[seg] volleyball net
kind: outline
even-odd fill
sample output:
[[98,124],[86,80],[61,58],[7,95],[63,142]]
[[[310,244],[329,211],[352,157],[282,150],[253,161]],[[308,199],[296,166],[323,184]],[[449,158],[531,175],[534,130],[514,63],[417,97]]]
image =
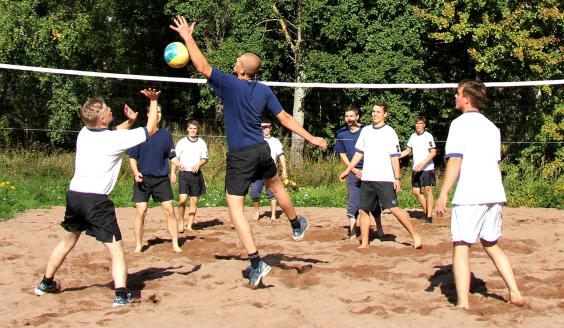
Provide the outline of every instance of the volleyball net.
[[[159,100],[163,108],[163,125],[175,132],[175,140],[182,135],[188,120],[195,119],[202,123],[202,137],[224,143],[223,120],[223,106],[203,79],[107,73],[0,64],[0,142],[5,146],[12,147],[42,144],[72,149],[75,137],[81,126],[78,109],[91,96],[102,96],[113,111],[115,125],[124,119],[122,108],[126,103],[140,113],[139,124],[144,124],[146,100],[138,91],[150,87],[163,91]],[[370,109],[375,100],[385,100],[390,106],[387,122],[397,131],[403,149],[414,128],[415,117],[421,115],[426,117],[428,130],[433,134],[440,149],[444,145],[451,120],[458,115],[453,106],[457,83],[433,83],[411,84],[303,83],[260,81],[273,89],[286,111],[291,114],[296,111],[295,100],[297,89],[304,93],[301,107],[304,117],[304,125],[311,133],[327,138],[330,144],[334,143],[337,130],[343,126],[344,109],[351,104],[360,107],[362,123],[371,123]],[[547,120],[563,118],[562,95],[564,80],[543,81],[503,82],[485,83],[488,88],[490,102],[483,113],[501,129],[505,155],[511,156],[524,148],[533,146],[544,147],[553,152],[562,145],[562,133],[557,127],[552,132],[546,129]],[[287,147],[291,141],[291,134],[278,126],[274,130],[274,135],[283,140]],[[306,148],[306,155],[319,156],[319,151]]]

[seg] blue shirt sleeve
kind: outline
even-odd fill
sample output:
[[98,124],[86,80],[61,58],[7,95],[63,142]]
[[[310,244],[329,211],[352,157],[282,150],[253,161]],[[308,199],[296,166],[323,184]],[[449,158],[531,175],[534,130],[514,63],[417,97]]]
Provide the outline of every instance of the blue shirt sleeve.
[[139,158],[139,147],[138,145],[128,149],[127,152],[126,152],[129,157],[138,160]]
[[221,98],[223,97],[229,87],[230,83],[232,83],[232,79],[237,79],[232,75],[227,74],[216,68],[212,68],[212,72],[208,80],[208,83],[211,87],[217,96]]
[[267,89],[270,91],[268,96],[267,103],[266,105],[269,111],[275,116],[276,116],[283,110],[282,106],[273,91],[269,88]]
[[337,140],[336,141],[333,149],[335,153],[346,153],[345,146],[340,134],[338,133],[336,137]]

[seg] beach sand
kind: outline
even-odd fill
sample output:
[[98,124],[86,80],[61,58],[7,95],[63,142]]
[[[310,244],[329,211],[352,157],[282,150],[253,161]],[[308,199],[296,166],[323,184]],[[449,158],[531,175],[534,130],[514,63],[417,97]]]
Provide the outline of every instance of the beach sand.
[[[79,327],[167,327],[171,326],[240,327],[263,325],[270,327],[341,327],[345,326],[426,327],[446,327],[455,326],[478,327],[505,326],[564,327],[564,211],[555,209],[507,208],[504,213],[502,247],[511,259],[517,280],[527,304],[521,308],[509,304],[507,291],[493,264],[479,245],[474,246],[471,257],[472,283],[469,311],[454,308],[456,296],[451,268],[450,215],[434,219],[432,226],[415,218],[422,213],[408,209],[416,228],[423,236],[423,249],[415,250],[407,233],[393,216],[384,213],[383,222],[386,235],[383,241],[374,239],[368,250],[357,251],[358,240],[348,240],[344,208],[299,208],[297,212],[308,217],[311,225],[303,241],[293,242],[289,224],[284,216],[275,221],[265,218],[251,223],[261,256],[273,269],[258,289],[251,289],[243,275],[249,262],[224,208],[203,208],[198,211],[196,231],[180,235],[183,254],[172,253],[164,216],[160,207],[149,209],[145,225],[145,247],[143,253],[134,253],[133,208],[117,208],[117,216],[122,231],[129,270],[128,285],[134,296],[134,303],[126,307],[111,308],[114,295],[109,255],[101,243],[83,234],[55,277],[61,286],[61,292],[38,297],[32,292],[41,278],[49,255],[63,232],[58,223],[63,219],[64,207],[29,211],[0,224],[0,304],[0,326]],[[252,217],[252,209],[246,209],[247,218]]]

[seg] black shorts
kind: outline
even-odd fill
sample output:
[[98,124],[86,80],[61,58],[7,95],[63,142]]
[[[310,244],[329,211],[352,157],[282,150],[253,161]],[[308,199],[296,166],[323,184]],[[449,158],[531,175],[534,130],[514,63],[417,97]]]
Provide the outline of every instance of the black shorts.
[[428,170],[426,171],[418,171],[420,172],[414,171],[412,173],[412,187],[414,188],[418,188],[430,186],[436,186],[434,170]]
[[155,177],[151,176],[147,176],[143,175],[143,182],[138,183],[134,180],[133,193],[133,202],[138,203],[148,202],[151,196],[155,202],[163,202],[173,200],[174,198],[171,185],[170,180],[168,176]]
[[399,206],[394,188],[393,182],[384,182],[362,181],[360,191],[360,200],[359,209],[370,212],[378,209],[378,205],[379,203],[382,209],[394,208]]
[[192,197],[198,197],[206,193],[206,188],[203,175],[201,171],[199,171],[196,173],[185,171],[181,171],[179,177],[179,194],[186,194]]
[[86,234],[93,236],[99,241],[106,243],[111,243],[114,239],[119,242],[122,238],[115,214],[115,208],[113,202],[109,199],[107,195],[87,193],[82,193],[69,190],[66,195],[67,204],[64,219],[61,225],[67,232],[79,232],[86,231]]
[[234,151],[227,152],[225,184],[227,193],[231,195],[244,196],[247,194],[250,184],[254,181],[261,179],[269,179],[273,177],[277,174],[277,168],[271,156],[269,145],[265,142]]

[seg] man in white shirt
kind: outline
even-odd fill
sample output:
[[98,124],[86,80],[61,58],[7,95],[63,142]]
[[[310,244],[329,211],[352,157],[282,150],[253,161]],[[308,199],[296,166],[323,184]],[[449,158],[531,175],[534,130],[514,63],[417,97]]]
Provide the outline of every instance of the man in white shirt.
[[451,232],[453,244],[453,270],[458,300],[457,307],[469,308],[469,293],[471,276],[469,260],[470,248],[479,236],[484,249],[495,265],[509,290],[510,302],[521,307],[525,302],[518,288],[510,261],[497,242],[501,236],[501,225],[502,209],[506,199],[499,166],[501,149],[500,133],[497,127],[480,112],[487,98],[487,91],[485,85],[476,81],[467,80],[459,83],[456,96],[456,108],[463,113],[451,123],[445,150],[448,161],[444,181],[437,202],[436,210],[438,215],[444,216],[449,192],[458,179],[457,187],[452,202],[453,206],[451,216]]
[[111,255],[113,277],[116,295],[112,306],[119,306],[131,303],[132,297],[126,287],[127,269],[120,230],[116,218],[114,204],[108,197],[117,180],[123,156],[127,149],[143,142],[157,131],[157,101],[160,91],[148,89],[140,91],[150,100],[147,127],[130,130],[138,115],[126,105],[123,112],[128,119],[114,130],[108,130],[113,118],[111,110],[101,97],[90,98],[82,107],[80,113],[85,126],[81,130],[77,138],[75,166],[75,171],[66,196],[67,202],[64,220],[61,225],[65,230],[65,234],[53,250],[47,264],[43,278],[34,291],[37,296],[57,292],[59,287],[54,279],[55,274],[75,245],[83,231],[102,242]]
[[[179,188],[179,201],[178,206],[179,222],[178,226],[182,233],[186,228],[189,232],[193,230],[192,226],[195,220],[198,200],[201,195],[205,194],[206,188],[203,173],[201,169],[208,161],[208,152],[207,145],[203,139],[198,136],[200,124],[195,120],[191,120],[187,125],[188,136],[178,141],[175,148],[176,154],[180,163],[180,171],[178,180]],[[171,166],[171,180],[174,184],[177,180],[176,173],[176,166],[173,162]],[[184,226],[184,219],[188,197],[190,198],[188,217],[186,226]]]
[[388,106],[385,102],[377,101],[372,109],[373,124],[363,128],[355,146],[356,152],[346,170],[341,173],[340,178],[343,182],[359,162],[364,158],[363,170],[360,174],[361,183],[360,208],[361,248],[368,248],[369,240],[370,218],[369,213],[377,208],[379,203],[382,210],[388,209],[410,234],[413,240],[413,247],[417,249],[422,247],[421,238],[412,225],[407,214],[399,208],[396,192],[400,190],[400,167],[399,162],[400,150],[398,137],[394,129],[384,123],[388,113]]
[[[272,127],[272,122],[264,118],[261,123],[261,127],[263,132],[264,140],[268,143],[272,159],[277,166],[280,162],[281,172],[280,177],[282,180],[287,179],[286,161],[285,158],[282,143],[276,138],[271,135]],[[277,202],[276,198],[272,193],[269,188],[265,186],[263,180],[261,179],[254,181],[251,185],[251,197],[255,211],[253,219],[258,221],[260,217],[260,195],[264,186],[265,192],[271,206],[271,220],[276,220],[276,212]]]
[[[436,145],[433,137],[429,132],[425,131],[426,125],[426,119],[422,115],[415,118],[416,123],[415,128],[416,132],[411,135],[407,143],[407,147],[401,154],[400,159],[408,156],[413,153],[412,191],[419,202],[425,214],[425,219],[427,223],[432,223],[433,204],[434,200],[433,193],[433,187],[436,184],[435,179],[433,158],[436,156]],[[421,193],[424,191],[425,196]]]

